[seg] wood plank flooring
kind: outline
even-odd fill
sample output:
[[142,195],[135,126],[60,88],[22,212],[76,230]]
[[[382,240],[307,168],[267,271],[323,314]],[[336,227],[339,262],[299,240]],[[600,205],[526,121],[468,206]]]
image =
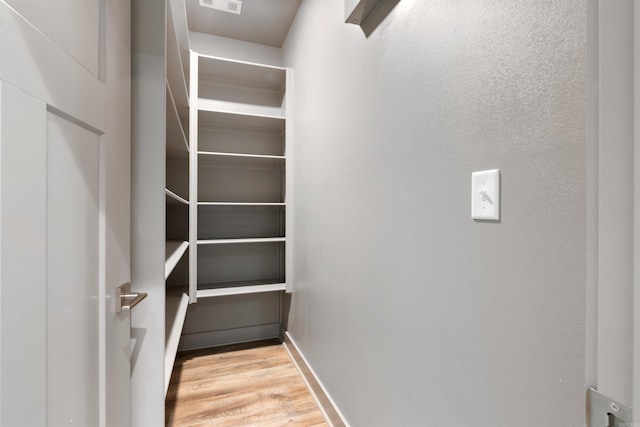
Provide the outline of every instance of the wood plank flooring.
[[241,426],[278,427],[283,426],[328,427],[322,415],[285,349],[278,340],[178,353],[166,400],[166,426],[174,427],[217,426]]

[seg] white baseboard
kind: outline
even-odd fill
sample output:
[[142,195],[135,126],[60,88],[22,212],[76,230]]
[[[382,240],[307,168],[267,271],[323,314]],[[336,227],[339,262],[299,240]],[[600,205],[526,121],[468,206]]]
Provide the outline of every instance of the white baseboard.
[[329,427],[350,427],[348,423],[309,364],[306,359],[290,336],[288,332],[285,332],[284,339],[285,348],[288,352],[306,384],[312,395],[316,401]]

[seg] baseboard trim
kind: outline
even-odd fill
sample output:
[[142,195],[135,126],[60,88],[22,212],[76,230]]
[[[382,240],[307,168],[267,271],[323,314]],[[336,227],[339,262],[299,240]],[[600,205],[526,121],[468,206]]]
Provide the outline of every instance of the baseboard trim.
[[309,364],[306,359],[290,336],[288,332],[284,333],[284,345],[312,395],[319,407],[329,427],[350,427],[348,423]]

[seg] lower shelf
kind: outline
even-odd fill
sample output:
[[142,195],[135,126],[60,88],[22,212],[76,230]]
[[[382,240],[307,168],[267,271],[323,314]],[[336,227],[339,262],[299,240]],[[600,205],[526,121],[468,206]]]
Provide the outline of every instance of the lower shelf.
[[188,295],[185,292],[178,295],[167,295],[165,304],[166,308],[165,321],[165,331],[166,335],[165,348],[165,396],[168,388],[183,327],[189,301]]
[[259,282],[254,281],[236,282],[232,282],[209,284],[198,284],[197,298],[225,296],[257,293],[282,291],[286,290],[286,284],[274,280],[272,281],[266,280]]
[[167,241],[166,243],[165,260],[165,279],[167,279],[182,257],[186,251],[189,245],[189,243],[185,241],[184,242],[178,241]]
[[206,245],[229,244],[255,243],[264,243],[285,242],[287,238],[283,237],[273,237],[271,238],[237,238],[215,239],[201,239],[197,240],[197,245]]

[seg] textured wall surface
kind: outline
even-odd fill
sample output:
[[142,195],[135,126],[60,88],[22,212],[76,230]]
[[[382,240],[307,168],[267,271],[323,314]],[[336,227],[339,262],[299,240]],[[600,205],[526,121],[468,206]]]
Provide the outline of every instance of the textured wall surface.
[[[367,40],[357,26],[343,24],[343,0],[304,0],[284,47],[284,63],[295,68],[295,99],[293,118],[295,145],[295,280],[289,327],[290,333],[352,426],[520,426],[569,427],[584,424],[585,196],[585,142],[586,118],[585,74],[586,2],[575,0],[403,0]],[[470,217],[470,179],[472,171],[499,168],[502,174],[502,219],[500,223],[474,222]]]

